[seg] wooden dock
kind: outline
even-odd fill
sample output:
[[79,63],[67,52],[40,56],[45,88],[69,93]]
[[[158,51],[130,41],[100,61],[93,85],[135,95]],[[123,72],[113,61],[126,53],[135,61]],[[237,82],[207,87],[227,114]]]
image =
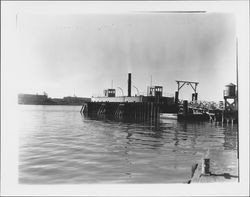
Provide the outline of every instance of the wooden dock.
[[87,102],[89,103],[84,103],[80,112],[83,116],[83,114],[89,115],[104,116],[111,118],[118,119],[130,119],[143,121],[159,119],[160,115],[160,109],[161,105],[160,103],[152,102]]
[[192,166],[191,175],[191,179],[187,182],[188,184],[193,183],[207,183],[226,182],[237,182],[238,180],[238,175],[233,174],[233,175],[227,172],[216,171],[216,169],[219,169],[215,166],[217,165],[214,161],[212,166],[204,164],[205,163],[204,160],[199,163],[197,163]]

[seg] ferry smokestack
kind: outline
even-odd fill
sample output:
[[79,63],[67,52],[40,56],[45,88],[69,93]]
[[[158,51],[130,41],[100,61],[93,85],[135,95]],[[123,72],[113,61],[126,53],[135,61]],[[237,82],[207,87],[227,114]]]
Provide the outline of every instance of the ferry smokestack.
[[128,97],[131,97],[131,73],[128,73]]

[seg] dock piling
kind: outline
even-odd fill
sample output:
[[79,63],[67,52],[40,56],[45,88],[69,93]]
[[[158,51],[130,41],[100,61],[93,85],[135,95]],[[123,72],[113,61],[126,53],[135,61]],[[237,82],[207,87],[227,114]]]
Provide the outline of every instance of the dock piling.
[[210,175],[210,159],[208,158],[204,158],[202,161],[202,175]]
[[94,102],[84,103],[82,106],[80,111],[81,115],[85,114],[90,115],[101,117],[109,117],[117,119],[123,119],[123,118],[131,120],[142,121],[146,121],[150,120],[155,121],[159,119],[160,115],[160,110],[161,104],[156,102],[148,101],[150,102]]

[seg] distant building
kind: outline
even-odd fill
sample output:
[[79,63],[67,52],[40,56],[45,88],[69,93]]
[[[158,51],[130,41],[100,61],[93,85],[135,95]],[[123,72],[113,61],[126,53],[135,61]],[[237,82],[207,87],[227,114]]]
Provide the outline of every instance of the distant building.
[[18,94],[18,104],[27,104],[40,105],[44,104],[48,101],[48,97],[47,94],[41,95],[35,94],[37,95],[31,94]]
[[90,102],[91,99],[90,98],[76,97],[77,96],[72,97],[68,96],[69,97],[59,98],[49,98],[47,94],[45,92],[44,95],[32,94],[18,94],[18,104],[33,105],[81,105],[85,102]]

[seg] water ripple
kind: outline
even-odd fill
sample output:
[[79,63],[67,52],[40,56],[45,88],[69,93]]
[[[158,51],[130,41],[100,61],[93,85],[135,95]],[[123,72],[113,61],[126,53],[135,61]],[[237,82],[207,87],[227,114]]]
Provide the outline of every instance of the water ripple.
[[233,172],[237,164],[236,159],[236,144],[237,140],[236,136],[237,126],[216,125],[209,123],[192,123],[178,122],[175,120],[162,120],[158,124],[146,123],[120,122],[109,120],[99,120],[81,117],[79,113],[80,106],[20,106],[19,141],[20,141],[19,156],[19,179],[20,183],[32,184],[59,184],[100,183],[182,183],[189,177],[192,164],[200,160],[206,151],[210,150],[211,159],[220,162],[220,168]]

